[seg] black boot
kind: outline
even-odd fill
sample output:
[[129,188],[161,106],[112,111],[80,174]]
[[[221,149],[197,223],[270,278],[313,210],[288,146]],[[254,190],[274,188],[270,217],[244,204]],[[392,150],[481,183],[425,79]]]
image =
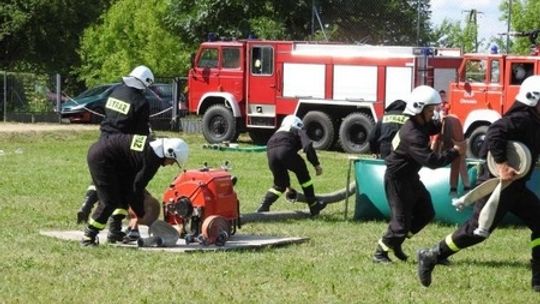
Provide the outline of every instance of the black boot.
[[125,216],[123,215],[114,215],[110,217],[109,222],[109,232],[107,236],[107,239],[109,243],[114,243],[123,241],[123,240],[126,235],[122,230],[122,221]]
[[434,269],[438,262],[438,255],[439,251],[438,244],[435,248],[429,249],[422,249],[418,250],[417,255],[418,263],[417,274],[420,281],[423,286],[429,287],[432,281],[432,272]]
[[437,266],[438,265],[448,266],[452,264],[452,262],[447,258],[438,258],[437,262]]
[[402,247],[400,243],[399,245],[393,246],[392,249],[394,253],[394,254],[398,259],[402,261],[406,261],[408,258],[408,257],[402,249]]
[[390,263],[393,261],[389,258],[388,253],[388,251],[385,251],[380,244],[378,244],[375,252],[372,258],[373,262],[378,263],[382,263],[387,264],[385,263]]
[[320,201],[313,201],[315,202],[308,203],[309,208],[311,216],[315,216],[319,215],[320,211],[322,211],[327,205],[327,203]]
[[532,282],[531,282],[533,290],[537,292],[540,292],[540,260],[533,260],[535,259],[531,260],[532,276]]
[[128,227],[125,233],[125,236],[123,240],[124,243],[129,243],[137,241],[137,240],[141,237],[138,229],[133,229],[130,227]]
[[96,229],[92,227],[86,227],[84,233],[83,237],[80,242],[81,246],[86,246],[84,247],[91,246],[97,246],[99,243],[98,235],[99,231]]
[[257,213],[266,212],[270,211],[270,207],[279,197],[278,195],[272,192],[268,191],[265,195],[265,196],[259,207],[258,207],[256,211]]
[[95,204],[98,200],[97,192],[93,186],[90,186],[86,193],[86,194],[81,207],[78,211],[77,214],[77,222],[78,224],[85,223],[87,222],[90,214]]

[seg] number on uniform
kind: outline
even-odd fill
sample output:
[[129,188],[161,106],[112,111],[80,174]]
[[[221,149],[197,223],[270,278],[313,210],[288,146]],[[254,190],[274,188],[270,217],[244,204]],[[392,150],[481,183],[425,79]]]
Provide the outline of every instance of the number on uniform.
[[147,138],[147,136],[139,135],[134,135],[132,139],[130,149],[135,151],[139,151],[139,152],[143,151]]

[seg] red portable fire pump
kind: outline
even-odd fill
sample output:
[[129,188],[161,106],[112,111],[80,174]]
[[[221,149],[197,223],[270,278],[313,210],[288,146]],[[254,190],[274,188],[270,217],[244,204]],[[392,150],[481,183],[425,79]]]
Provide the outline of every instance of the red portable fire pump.
[[205,244],[223,245],[230,235],[233,235],[240,226],[239,200],[233,188],[237,178],[230,174],[228,161],[221,168],[213,169],[206,164],[200,169],[186,170],[176,178],[164,193],[163,202],[164,220],[173,226],[185,240],[187,244],[194,242]]

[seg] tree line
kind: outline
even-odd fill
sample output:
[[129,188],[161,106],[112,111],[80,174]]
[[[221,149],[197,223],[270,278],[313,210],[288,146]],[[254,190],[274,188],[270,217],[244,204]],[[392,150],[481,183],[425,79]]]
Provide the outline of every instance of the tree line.
[[[271,0],[87,0],[3,0],[0,13],[0,70],[42,73],[59,73],[71,79],[70,85],[90,86],[104,81],[116,81],[138,64],[146,64],[159,76],[172,77],[185,75],[190,66],[190,58],[200,42],[205,41],[211,32],[221,39],[241,39],[249,36],[264,39],[299,40],[326,40],[339,42],[394,45],[431,45],[444,35],[448,36],[445,47],[471,48],[470,41],[475,29],[466,23],[445,21],[440,27],[433,28],[430,18],[430,0],[391,0],[383,1],[361,0],[305,0],[293,1]],[[527,30],[540,27],[536,14],[540,9],[540,0],[514,0],[512,10],[512,26],[514,30]],[[528,41],[515,40],[514,49],[520,53],[529,48]],[[507,0],[500,3],[501,12],[508,14]]]

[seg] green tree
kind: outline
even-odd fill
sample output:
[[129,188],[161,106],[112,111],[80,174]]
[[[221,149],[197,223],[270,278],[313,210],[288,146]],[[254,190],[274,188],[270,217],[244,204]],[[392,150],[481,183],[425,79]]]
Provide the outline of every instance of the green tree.
[[[183,41],[192,41],[194,45],[206,40],[208,33],[212,32],[222,37],[246,37],[250,32],[263,39],[287,39],[298,40],[317,39],[323,37],[320,33],[324,30],[330,40],[336,41],[361,42],[376,44],[417,44],[416,31],[420,28],[420,43],[424,44],[429,36],[429,0],[395,0],[383,1],[361,0],[332,0],[298,1],[256,0],[247,2],[238,0],[171,0],[171,7],[165,19],[169,27],[180,36]],[[317,29],[315,36],[311,36],[313,27]],[[313,6],[317,14],[313,14]],[[418,18],[420,22],[417,27]]]
[[151,68],[155,76],[175,76],[184,75],[189,66],[189,52],[186,44],[166,30],[162,23],[167,7],[167,0],[119,0],[111,7],[98,23],[86,29],[82,38],[79,52],[82,59],[82,63],[78,71],[87,86],[106,81],[118,81],[121,75],[125,75],[136,66],[143,64]]
[[468,15],[465,21],[465,25],[463,27],[460,21],[452,21],[445,18],[439,26],[435,27],[432,33],[432,41],[435,41],[435,45],[441,47],[461,48],[466,53],[477,52],[479,46],[483,44],[483,39],[479,40],[477,38],[478,25],[474,21],[470,19],[470,15]]
[[340,41],[359,42],[373,44],[398,45],[426,45],[429,41],[430,24],[429,20],[430,12],[430,5],[428,0],[398,1],[400,0],[381,1],[359,0],[335,0],[333,1],[320,1],[323,18],[331,25],[338,26],[332,38]]
[[110,4],[111,0],[2,0],[0,7],[0,68],[8,70],[20,70],[38,72],[56,72],[67,75],[73,66],[79,65],[79,58],[76,50],[78,46],[80,35],[85,27],[96,19]]
[[305,23],[298,20],[309,20],[311,6],[305,1],[254,0],[248,2],[240,0],[171,0],[169,11],[165,19],[170,28],[181,37],[182,41],[191,41],[194,46],[207,39],[208,33],[214,33],[221,37],[231,37],[244,38],[251,34],[255,34],[258,38],[271,39],[298,39],[298,32],[305,32]]
[[[527,32],[540,29],[540,20],[538,17],[538,12],[540,12],[540,0],[513,0],[512,3],[511,26],[512,31],[517,32]],[[511,53],[526,55],[530,53],[531,47],[531,42],[527,36],[514,36],[511,40]],[[508,0],[501,1],[499,8],[503,14],[501,19],[506,20],[508,16]]]

